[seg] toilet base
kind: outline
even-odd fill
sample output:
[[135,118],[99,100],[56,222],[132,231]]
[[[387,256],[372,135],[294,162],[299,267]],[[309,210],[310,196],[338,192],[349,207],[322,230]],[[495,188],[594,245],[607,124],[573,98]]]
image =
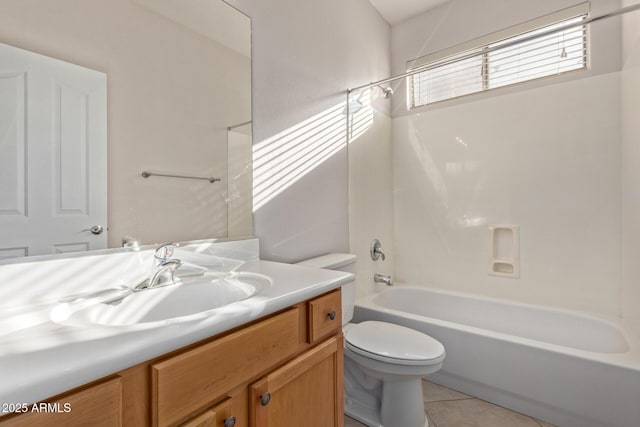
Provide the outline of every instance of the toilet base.
[[422,388],[422,379],[418,377],[406,377],[394,380],[381,380],[370,377],[355,361],[345,356],[345,414],[370,427],[428,427],[428,421],[425,415]]
[[418,427],[429,426],[425,413],[422,388],[422,378],[410,378],[408,379],[390,381],[388,380],[383,382],[383,387],[381,407],[381,419],[383,426],[414,426]]
[[[381,424],[380,415],[377,411],[363,405],[359,405],[358,402],[352,402],[345,401],[345,415],[364,424],[369,427],[386,427]],[[423,427],[429,427],[429,423],[426,417],[425,418]]]
[[383,427],[381,423],[380,418],[378,411],[352,400],[345,399],[345,404],[344,411],[346,415],[370,427]]

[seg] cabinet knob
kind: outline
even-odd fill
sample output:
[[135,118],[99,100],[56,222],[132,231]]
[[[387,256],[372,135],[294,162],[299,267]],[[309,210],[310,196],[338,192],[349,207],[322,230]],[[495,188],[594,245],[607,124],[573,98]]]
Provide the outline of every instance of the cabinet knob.
[[224,423],[223,427],[234,427],[236,423],[236,417],[234,416],[232,416],[225,419],[224,418]]
[[265,392],[267,393],[262,394],[260,398],[260,402],[262,406],[267,406],[269,403],[271,399],[271,396],[269,392]]
[[328,313],[328,314],[329,319],[331,320],[335,320],[337,314],[336,311],[333,310]]

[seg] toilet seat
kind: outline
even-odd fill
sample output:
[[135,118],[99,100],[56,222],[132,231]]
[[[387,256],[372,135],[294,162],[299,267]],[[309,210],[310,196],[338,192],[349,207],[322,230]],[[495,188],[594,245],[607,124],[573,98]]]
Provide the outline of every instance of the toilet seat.
[[398,325],[376,321],[366,321],[358,324],[352,324],[344,330],[345,345],[352,351],[365,357],[380,361],[397,365],[433,365],[441,363],[445,356],[445,350],[442,344],[433,338],[418,331]]

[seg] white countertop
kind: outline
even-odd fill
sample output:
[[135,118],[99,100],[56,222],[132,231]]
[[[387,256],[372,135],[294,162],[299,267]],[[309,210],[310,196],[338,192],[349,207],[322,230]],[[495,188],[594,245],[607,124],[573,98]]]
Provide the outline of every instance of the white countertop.
[[[258,273],[271,277],[273,284],[251,298],[206,312],[152,323],[115,326],[91,325],[74,325],[53,322],[47,315],[50,305],[41,307],[40,312],[43,320],[16,329],[12,332],[0,331],[0,403],[33,403],[47,398],[225,331],[339,287],[354,278],[351,274],[340,272],[258,260],[243,261],[234,271]],[[4,322],[11,321],[5,313]]]

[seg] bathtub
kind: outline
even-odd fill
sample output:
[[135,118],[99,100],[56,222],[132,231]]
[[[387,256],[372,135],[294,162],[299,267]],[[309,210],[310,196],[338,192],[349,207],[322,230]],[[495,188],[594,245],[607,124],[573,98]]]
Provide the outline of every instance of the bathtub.
[[358,300],[356,304],[354,321],[381,320],[417,329],[439,340],[445,347],[447,355],[442,369],[428,378],[434,382],[563,427],[640,427],[640,342],[619,323],[580,313],[426,288],[400,285]]

